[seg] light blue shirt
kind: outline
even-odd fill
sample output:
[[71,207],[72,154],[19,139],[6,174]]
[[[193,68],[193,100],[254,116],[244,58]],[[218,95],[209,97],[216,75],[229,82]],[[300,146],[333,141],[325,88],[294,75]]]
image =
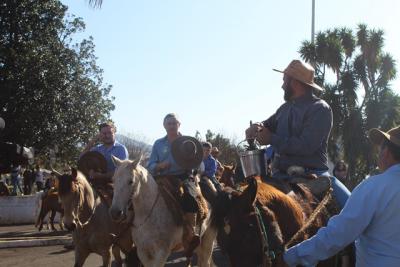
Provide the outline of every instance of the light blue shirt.
[[[149,161],[147,167],[147,168],[153,176],[156,175],[173,175],[182,174],[185,172],[175,161],[172,156],[171,149],[171,145],[168,140],[167,136],[163,137],[163,138],[156,140],[153,146]],[[155,170],[157,164],[166,161],[170,163],[170,168],[157,172]]]
[[107,162],[107,172],[114,172],[116,168],[112,160],[112,155],[122,160],[125,160],[129,158],[128,152],[125,146],[117,141],[115,141],[113,145],[109,148],[108,148],[102,144],[96,146],[91,149],[91,151],[96,151],[102,154],[105,158]]
[[327,226],[320,229],[315,236],[287,250],[283,258],[289,266],[303,265],[306,266],[314,266],[319,261],[327,258],[333,255],[355,240],[356,250],[356,266],[363,267],[374,267],[378,266],[391,267],[400,267],[400,213],[399,209],[400,203],[400,164],[396,164],[387,169],[384,173],[368,178],[355,188],[340,214],[335,216],[330,219]]
[[210,178],[214,177],[217,169],[217,163],[215,159],[210,155],[207,155],[209,156],[205,159],[203,161],[205,168],[204,174],[208,177]]

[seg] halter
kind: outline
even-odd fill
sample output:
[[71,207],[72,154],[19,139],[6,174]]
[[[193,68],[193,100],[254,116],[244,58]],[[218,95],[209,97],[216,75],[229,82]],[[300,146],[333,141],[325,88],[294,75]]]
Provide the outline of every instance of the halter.
[[[152,213],[157,202],[159,198],[160,194],[160,190],[159,189],[155,200],[154,201],[148,214],[145,218],[143,222],[138,225],[136,225],[133,223],[134,219],[135,216],[132,216],[132,226],[136,228],[140,228],[141,227],[145,224],[152,214]],[[131,197],[128,202],[128,210],[132,210],[134,213],[133,202],[133,198]]]
[[268,260],[272,260],[276,259],[276,253],[275,251],[270,249],[269,240],[266,228],[266,226],[264,223],[260,210],[258,206],[259,202],[257,201],[253,206],[255,210],[256,219],[258,228],[261,237],[262,249],[261,247],[262,262],[262,266],[267,266],[267,264]]

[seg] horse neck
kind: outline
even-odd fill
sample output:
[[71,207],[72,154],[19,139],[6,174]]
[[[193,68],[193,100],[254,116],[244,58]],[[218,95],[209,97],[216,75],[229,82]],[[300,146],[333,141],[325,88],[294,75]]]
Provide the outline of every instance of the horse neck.
[[140,177],[138,182],[137,189],[133,196],[132,201],[135,211],[135,216],[140,216],[141,214],[146,215],[152,208],[159,192],[158,185],[153,178],[149,172],[146,177]]
[[95,205],[95,199],[93,190],[91,186],[87,181],[85,178],[81,178],[79,182],[79,187],[82,192],[80,196],[80,198],[84,198],[80,200],[82,205],[79,214],[79,218],[81,222],[86,222],[92,215],[94,211]]

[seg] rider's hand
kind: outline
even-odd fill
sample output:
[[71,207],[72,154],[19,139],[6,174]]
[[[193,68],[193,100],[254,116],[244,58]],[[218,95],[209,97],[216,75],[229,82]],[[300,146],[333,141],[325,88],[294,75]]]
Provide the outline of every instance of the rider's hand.
[[158,163],[157,168],[159,170],[164,170],[169,169],[171,164],[167,161],[163,161],[165,162]]
[[263,128],[264,128],[261,124],[257,123],[254,124],[253,124],[248,128],[247,128],[245,132],[246,136],[246,139],[255,139],[257,137],[257,133]]
[[92,138],[89,142],[90,145],[93,146],[97,144],[99,141],[100,143],[101,138],[101,134],[100,133],[98,134]]
[[261,145],[267,145],[271,143],[272,136],[272,132],[269,129],[265,127],[261,127],[257,133],[256,134],[256,139],[260,144]]

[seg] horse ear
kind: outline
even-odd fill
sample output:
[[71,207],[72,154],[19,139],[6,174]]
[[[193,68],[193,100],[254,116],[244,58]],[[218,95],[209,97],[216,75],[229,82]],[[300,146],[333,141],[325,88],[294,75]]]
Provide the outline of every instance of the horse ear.
[[73,168],[71,168],[72,179],[73,181],[77,181],[77,177],[78,173],[77,174],[77,169]]
[[237,166],[236,162],[233,162],[232,165],[232,171],[235,171]]
[[113,155],[111,156],[113,164],[117,167],[121,165],[122,162],[123,161]]
[[250,206],[253,206],[256,200],[257,195],[258,183],[256,179],[254,178],[249,178],[248,181],[248,186],[246,189],[246,200]]
[[135,169],[141,162],[143,155],[144,154],[140,154],[139,157],[134,160],[131,164],[132,169]]

